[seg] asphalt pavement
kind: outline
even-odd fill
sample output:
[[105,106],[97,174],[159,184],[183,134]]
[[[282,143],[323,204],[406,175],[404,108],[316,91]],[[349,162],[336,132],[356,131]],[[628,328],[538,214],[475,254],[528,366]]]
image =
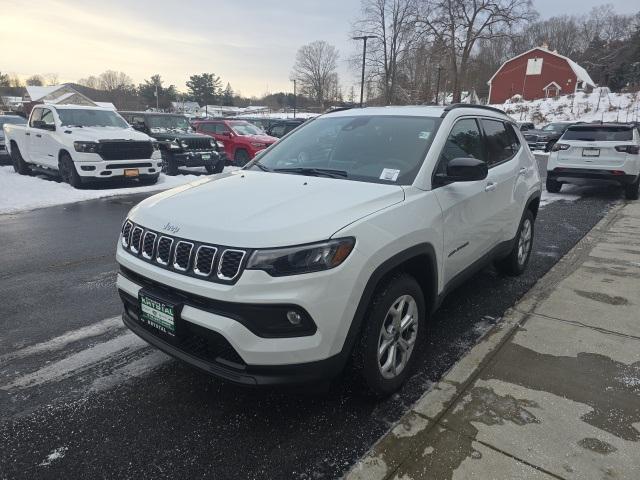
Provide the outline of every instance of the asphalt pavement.
[[620,188],[587,186],[571,191],[578,196],[545,204],[539,213],[532,260],[526,274],[515,279],[501,276],[492,269],[486,269],[450,295],[432,320],[429,340],[414,375],[399,393],[382,402],[374,402],[353,391],[348,374],[338,378],[326,392],[307,389],[246,389],[211,378],[152,349],[126,330],[118,318],[121,306],[115,290],[116,265],[114,259],[115,242],[126,212],[145,196],[133,196],[96,200],[0,217],[0,241],[4,254],[0,263],[0,329],[0,457],[0,478],[239,478],[334,478],[343,474],[419,398],[543,275],[622,198]]

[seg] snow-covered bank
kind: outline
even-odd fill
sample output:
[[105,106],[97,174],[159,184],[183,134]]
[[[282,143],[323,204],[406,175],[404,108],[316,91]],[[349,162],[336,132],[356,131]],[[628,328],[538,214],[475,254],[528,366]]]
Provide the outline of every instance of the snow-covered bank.
[[[104,185],[87,186],[85,189],[77,190],[65,183],[61,183],[50,177],[34,177],[17,175],[10,166],[0,166],[0,214],[15,213],[27,210],[106,197],[164,190],[197,180],[203,177],[195,174],[179,175],[173,177],[162,175],[157,184],[149,186],[124,186],[120,188],[108,188]],[[225,171],[236,169],[238,167],[225,167]]]
[[640,92],[630,93],[612,93],[606,88],[597,88],[591,93],[580,92],[574,95],[565,95],[555,98],[541,99],[529,101],[510,102],[490,105],[501,109],[519,121],[530,121],[538,125],[556,121],[577,121],[590,122],[594,121],[615,122],[623,122],[640,121]]

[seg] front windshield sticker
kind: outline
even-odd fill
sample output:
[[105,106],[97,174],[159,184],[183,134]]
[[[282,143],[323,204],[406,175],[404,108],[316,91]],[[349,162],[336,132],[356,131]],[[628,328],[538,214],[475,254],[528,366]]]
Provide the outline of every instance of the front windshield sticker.
[[394,183],[397,179],[400,172],[400,171],[401,170],[384,168],[379,178],[382,180],[394,181]]
[[422,131],[418,133],[418,138],[423,140],[427,140],[430,138],[431,134],[431,132],[426,131]]

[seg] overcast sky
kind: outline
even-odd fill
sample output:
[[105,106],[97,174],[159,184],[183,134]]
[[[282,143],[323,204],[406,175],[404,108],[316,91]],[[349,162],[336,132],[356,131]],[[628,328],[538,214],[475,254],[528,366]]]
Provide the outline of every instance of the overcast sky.
[[[159,72],[165,81],[185,91],[185,82],[192,73],[214,72],[241,94],[259,96],[267,92],[291,91],[289,76],[298,47],[315,40],[324,40],[336,46],[341,54],[340,75],[345,91],[356,81],[345,60],[360,48],[349,39],[350,25],[359,16],[360,0],[211,0],[205,1],[185,0],[27,0],[0,0],[0,72],[15,73],[23,77],[36,73],[57,73],[61,81],[72,81],[110,69],[124,71],[137,83]],[[635,0],[533,0],[542,18],[560,14],[582,14],[603,3],[611,3],[619,13],[633,13],[640,8]]]

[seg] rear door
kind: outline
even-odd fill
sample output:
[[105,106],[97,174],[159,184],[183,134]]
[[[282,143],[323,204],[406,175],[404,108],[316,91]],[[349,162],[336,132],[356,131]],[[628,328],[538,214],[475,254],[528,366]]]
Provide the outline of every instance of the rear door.
[[[491,248],[491,240],[493,236],[493,211],[486,206],[489,194],[486,190],[489,179],[470,182],[457,182],[435,188],[434,192],[443,212],[444,271],[445,283],[449,282],[464,270],[478,260]],[[475,118],[462,118],[455,123],[442,150],[435,173],[446,173],[447,163],[455,158],[473,158],[485,160],[485,149],[479,124]]]
[[[485,138],[486,156],[489,169],[488,182],[487,208],[491,211],[491,243],[495,245],[511,237],[514,222],[519,224],[521,211],[524,199],[516,197],[518,193],[526,192],[525,177],[527,170],[525,166],[526,162],[522,162],[518,155],[526,155],[521,146],[513,127],[508,123],[494,119],[484,118],[480,120]],[[525,188],[516,188],[519,181]]]

